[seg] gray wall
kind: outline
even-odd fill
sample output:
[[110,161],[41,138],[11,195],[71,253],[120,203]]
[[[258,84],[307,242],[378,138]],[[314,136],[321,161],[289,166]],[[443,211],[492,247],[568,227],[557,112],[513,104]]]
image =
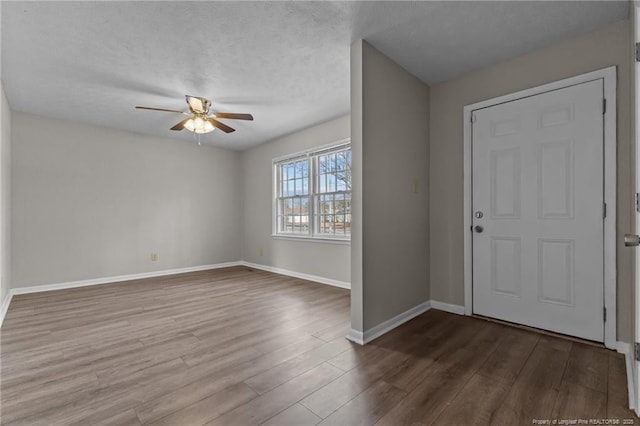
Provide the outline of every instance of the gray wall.
[[[366,42],[354,46],[352,54],[361,54],[361,79],[362,112],[352,112],[357,117],[361,117],[361,123],[354,121],[355,126],[361,128],[361,136],[357,142],[361,151],[362,178],[360,188],[361,208],[354,220],[361,219],[362,227],[362,296],[363,330],[368,330],[429,299],[428,205],[429,135],[429,87],[378,51]],[[352,102],[353,109],[359,102]],[[416,192],[412,189],[415,181]]]
[[8,292],[11,278],[10,269],[10,238],[11,240],[10,213],[11,167],[11,113],[8,102],[1,83],[0,84],[0,90],[1,98],[0,103],[0,140],[0,306]]
[[[12,112],[12,288],[219,263],[240,260],[241,206],[240,153],[177,140],[163,139]],[[151,252],[158,252],[158,261],[152,262],[150,258]]]
[[243,260],[254,263],[327,278],[348,283],[350,282],[350,249],[348,243],[295,240],[272,237],[272,203],[273,189],[272,162],[273,158],[340,141],[350,136],[349,115],[306,129],[258,146],[242,153],[243,192],[244,196],[243,217],[242,255]]
[[633,251],[623,248],[622,235],[633,228],[632,213],[633,190],[630,127],[630,59],[629,22],[623,21],[600,30],[443,83],[431,87],[430,146],[430,243],[431,259],[430,280],[432,300],[464,305],[463,259],[463,107],[469,104],[613,65],[618,66],[618,143],[617,147],[618,165],[617,247],[618,299],[618,338],[627,342],[631,339],[633,267],[632,260]]

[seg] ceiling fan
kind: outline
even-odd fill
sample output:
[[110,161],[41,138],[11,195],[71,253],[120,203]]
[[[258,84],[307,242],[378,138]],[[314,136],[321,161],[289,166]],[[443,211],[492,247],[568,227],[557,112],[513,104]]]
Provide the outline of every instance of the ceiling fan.
[[234,132],[235,129],[217,120],[218,119],[228,119],[253,120],[252,114],[236,113],[227,113],[210,111],[211,101],[205,98],[186,95],[185,97],[190,111],[188,112],[177,110],[138,106],[134,108],[157,111],[170,112],[188,115],[189,117],[181,121],[171,128],[171,130],[178,131],[185,129],[198,134],[203,134],[211,132],[216,128],[228,133]]

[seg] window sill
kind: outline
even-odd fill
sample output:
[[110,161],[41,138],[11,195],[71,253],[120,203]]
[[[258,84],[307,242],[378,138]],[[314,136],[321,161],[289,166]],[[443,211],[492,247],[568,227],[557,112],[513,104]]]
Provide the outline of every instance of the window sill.
[[350,239],[333,238],[325,237],[296,236],[292,235],[272,234],[272,238],[278,240],[299,241],[319,243],[335,244],[342,245],[350,245],[351,241]]

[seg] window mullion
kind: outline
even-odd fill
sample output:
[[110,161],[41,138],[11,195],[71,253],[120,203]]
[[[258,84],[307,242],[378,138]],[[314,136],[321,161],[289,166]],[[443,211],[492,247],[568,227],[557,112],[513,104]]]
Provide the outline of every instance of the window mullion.
[[316,162],[316,157],[310,155],[309,162],[308,185],[309,191],[308,195],[309,201],[309,235],[313,237],[316,233],[315,203],[315,196],[316,188],[315,190]]
[[281,210],[282,184],[282,177],[281,168],[282,168],[281,164],[276,164],[276,197],[275,210],[276,222],[275,227],[276,233],[282,232],[282,226],[281,228],[282,218],[281,220],[282,214]]

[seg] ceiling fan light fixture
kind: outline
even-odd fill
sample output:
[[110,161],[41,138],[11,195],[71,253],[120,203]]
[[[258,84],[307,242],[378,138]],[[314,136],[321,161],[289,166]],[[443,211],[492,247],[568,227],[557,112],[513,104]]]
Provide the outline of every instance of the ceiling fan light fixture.
[[186,129],[192,132],[196,131],[195,130],[194,122],[193,118],[190,118],[189,120],[185,122],[184,127]]
[[211,122],[202,118],[198,116],[199,117],[191,118],[184,123],[184,128],[192,132],[200,134],[210,133],[215,129]]

